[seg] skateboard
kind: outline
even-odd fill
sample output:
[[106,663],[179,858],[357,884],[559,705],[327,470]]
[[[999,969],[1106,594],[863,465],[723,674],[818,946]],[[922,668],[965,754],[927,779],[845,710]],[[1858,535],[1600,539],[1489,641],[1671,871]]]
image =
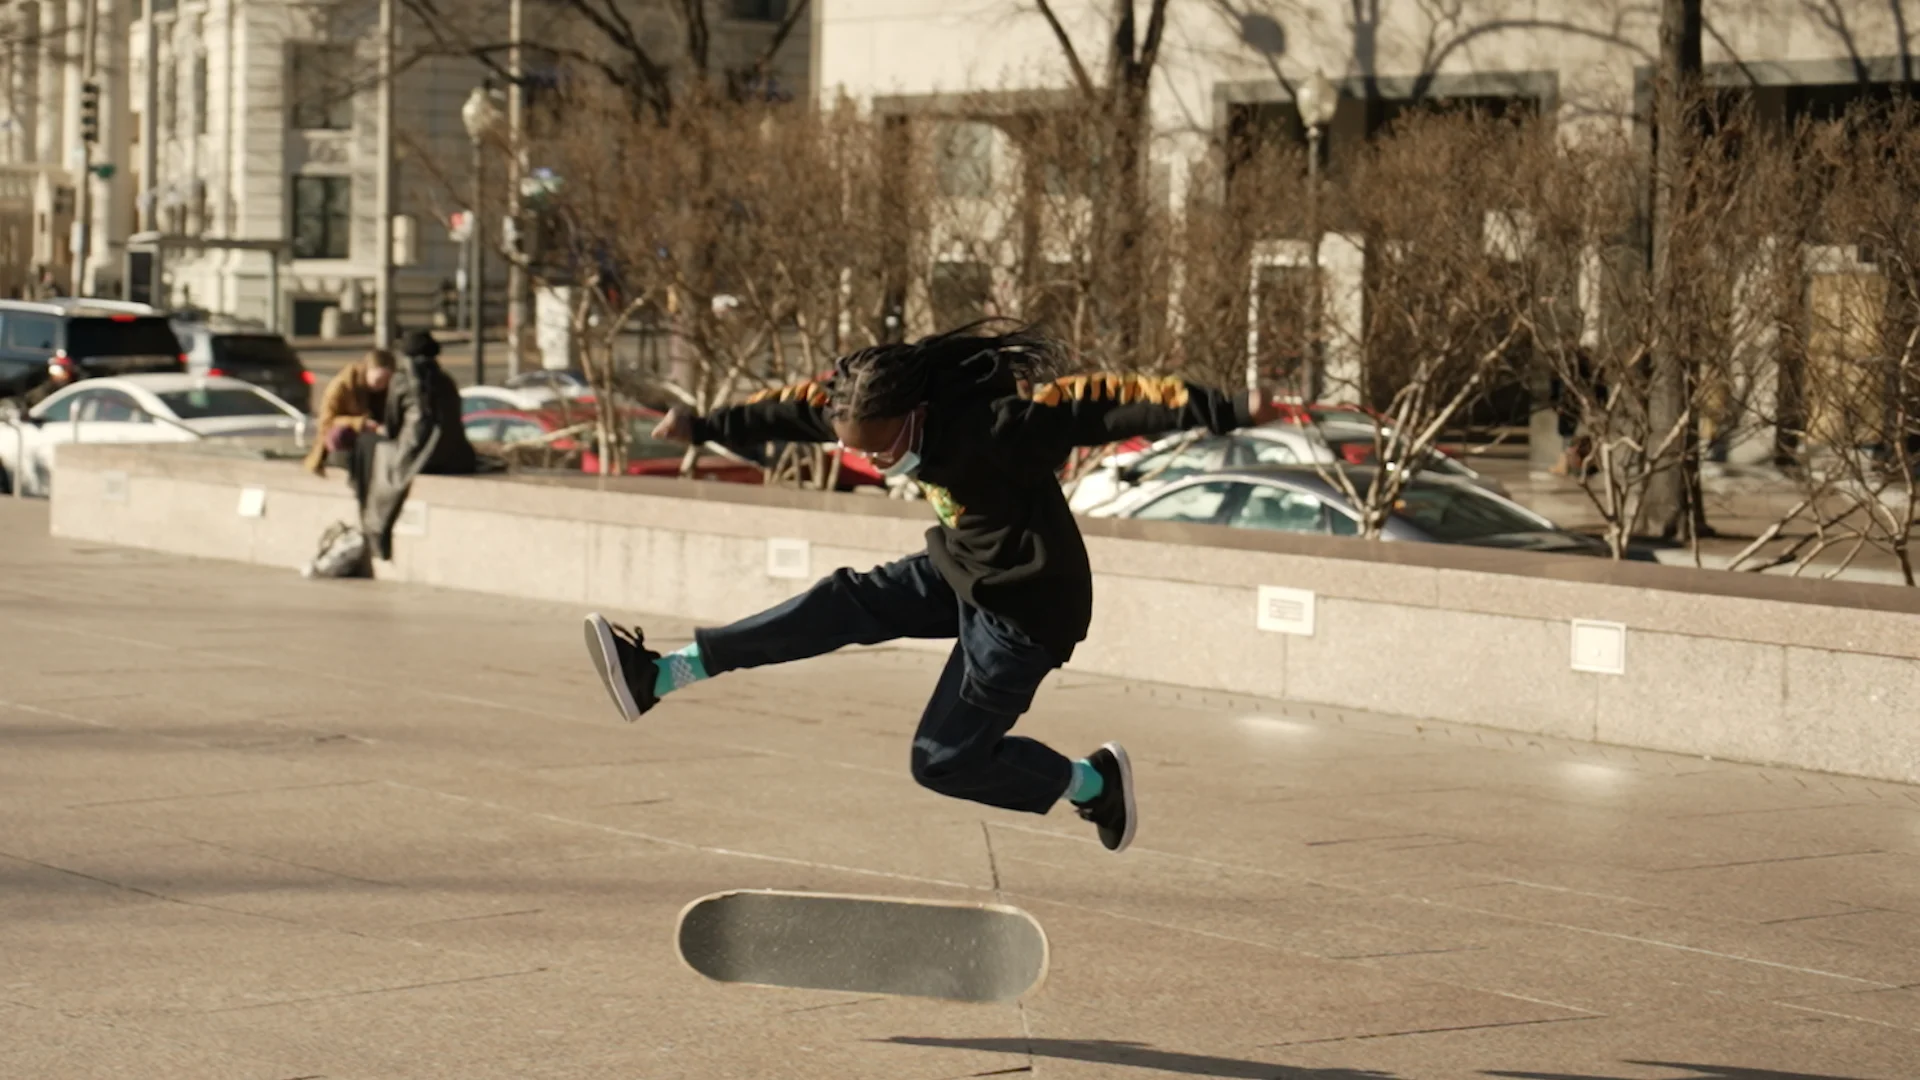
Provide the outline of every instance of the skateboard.
[[1030,914],[1010,906],[772,890],[742,890],[716,893],[691,902],[680,914],[676,934],[679,956],[694,971],[717,982],[923,997],[974,1003],[1012,1002],[1036,989],[1046,976],[1049,955],[1046,934]]

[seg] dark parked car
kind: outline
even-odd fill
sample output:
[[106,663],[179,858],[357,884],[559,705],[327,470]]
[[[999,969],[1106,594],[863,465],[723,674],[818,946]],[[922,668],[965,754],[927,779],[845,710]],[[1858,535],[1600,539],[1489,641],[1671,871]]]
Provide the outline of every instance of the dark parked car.
[[[1197,474],[1155,489],[1114,516],[1143,520],[1164,520],[1321,535],[1358,536],[1360,515],[1346,495],[1318,468],[1303,466],[1259,466]],[[1408,481],[1381,533],[1384,540],[1455,544],[1606,557],[1610,550],[1600,538],[1569,531],[1503,497],[1461,481],[1423,475]],[[1339,466],[1357,491],[1365,492],[1373,482],[1374,468]],[[1657,561],[1650,550],[1632,546],[1626,556],[1631,561]]]
[[307,413],[313,412],[312,391],[315,379],[286,339],[257,323],[218,316],[186,318],[176,316],[171,324],[185,354],[188,374],[233,377],[260,387]]
[[90,299],[57,299],[44,301],[0,300],[0,397],[9,397],[29,391],[46,380],[48,365],[57,355],[71,359],[81,378],[131,374],[178,373],[185,370],[184,352],[166,317],[148,306]]

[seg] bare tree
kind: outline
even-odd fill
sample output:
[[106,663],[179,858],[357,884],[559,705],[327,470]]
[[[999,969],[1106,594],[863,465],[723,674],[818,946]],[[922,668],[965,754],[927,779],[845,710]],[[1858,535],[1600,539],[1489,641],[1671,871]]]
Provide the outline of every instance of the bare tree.
[[1790,475],[1799,482],[1799,500],[1732,560],[1732,568],[1765,569],[1788,565],[1796,575],[1818,568],[1829,578],[1845,572],[1863,553],[1878,552],[1894,561],[1906,586],[1916,585],[1915,528],[1920,516],[1920,257],[1920,110],[1909,100],[1885,109],[1857,108],[1839,122],[1803,125],[1781,150],[1790,165],[1798,224],[1793,258],[1783,261],[1780,288],[1800,317],[1781,319],[1782,352],[1798,358],[1798,393],[1782,396],[1776,416],[1785,437]]
[[[1711,427],[1719,441],[1734,442],[1761,421],[1752,373],[1773,359],[1756,355],[1754,318],[1771,310],[1746,296],[1771,268],[1779,249],[1781,172],[1748,141],[1750,116],[1738,111],[1716,115],[1711,132],[1690,137],[1691,151],[1665,182],[1677,193],[1663,220],[1663,272],[1647,274],[1638,232],[1642,156],[1626,134],[1589,132],[1579,143],[1543,162],[1530,186],[1532,216],[1542,224],[1535,237],[1535,295],[1523,310],[1537,360],[1553,378],[1563,415],[1574,428],[1567,468],[1590,498],[1616,558],[1636,535],[1668,532],[1658,514],[1684,468],[1698,468],[1691,447],[1702,427]],[[1679,359],[1683,378],[1675,385],[1661,350]],[[1690,121],[1707,113],[1690,99],[1679,106]],[[1681,505],[1691,513],[1701,512],[1697,492]]]
[[1083,148],[1075,156],[1085,162],[1084,185],[1092,201],[1087,218],[1090,228],[1088,309],[1084,314],[1098,335],[1101,351],[1129,366],[1138,366],[1136,355],[1148,330],[1150,279],[1146,232],[1152,217],[1146,177],[1150,136],[1149,98],[1167,24],[1168,0],[1148,0],[1143,27],[1134,0],[1110,0],[1103,76],[1098,83],[1050,0],[1034,0],[1041,16],[1046,20],[1069,67],[1083,109],[1075,127]]
[[[891,171],[881,166],[880,132],[850,105],[824,110],[716,100],[677,111],[665,125],[631,115],[621,91],[580,92],[568,105],[574,122],[542,148],[562,182],[551,206],[542,273],[575,285],[575,329],[581,336],[588,374],[609,401],[641,389],[616,360],[617,345],[639,324],[664,337],[678,359],[644,377],[650,395],[705,410],[765,386],[820,377],[840,352],[874,340],[868,330],[879,323],[881,269],[899,239],[886,232],[899,217],[883,204],[894,195]],[[618,160],[605,152],[610,138],[623,146]],[[603,419],[609,428],[623,428],[612,414]]]
[[1691,531],[1692,521],[1688,496],[1689,469],[1697,480],[1697,462],[1692,435],[1682,422],[1689,398],[1688,343],[1678,335],[1685,323],[1680,307],[1683,283],[1675,267],[1675,217],[1685,212],[1686,191],[1682,179],[1695,148],[1693,104],[1698,100],[1703,26],[1701,0],[1661,0],[1658,55],[1653,88],[1654,153],[1652,164],[1651,244],[1648,251],[1657,322],[1675,335],[1652,344],[1652,375],[1649,424],[1663,430],[1681,424],[1683,436],[1671,447],[1662,440],[1648,463],[1651,470],[1645,510],[1651,528],[1668,537]]
[[1354,341],[1333,341],[1335,349],[1359,360],[1325,373],[1334,397],[1369,403],[1382,418],[1373,428],[1372,472],[1363,486],[1344,468],[1322,470],[1361,513],[1361,535],[1377,538],[1412,477],[1430,463],[1443,433],[1464,420],[1466,411],[1509,374],[1526,336],[1521,311],[1531,282],[1524,270],[1536,224],[1523,208],[1520,162],[1552,155],[1553,133],[1547,125],[1521,126],[1472,116],[1412,117],[1391,135],[1366,148],[1341,186],[1339,217],[1371,240],[1364,312]]
[[[809,13],[810,0],[794,0],[758,49],[716,57],[710,0],[670,0],[638,5],[624,0],[547,0],[523,42],[559,64],[593,74],[603,85],[613,88],[636,114],[647,114],[663,124],[679,108],[716,94],[738,102],[764,92],[778,57]],[[505,59],[513,44],[504,35],[505,20],[495,17],[501,5],[495,0],[488,11],[478,11],[472,3],[447,0],[402,0],[427,31],[423,52],[471,57],[486,66],[502,84],[510,81]]]

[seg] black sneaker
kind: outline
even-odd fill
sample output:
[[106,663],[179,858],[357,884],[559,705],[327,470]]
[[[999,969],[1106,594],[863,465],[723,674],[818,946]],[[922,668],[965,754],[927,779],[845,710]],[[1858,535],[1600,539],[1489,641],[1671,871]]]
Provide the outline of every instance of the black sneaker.
[[1125,751],[1118,743],[1108,742],[1087,759],[1103,778],[1102,792],[1088,803],[1075,803],[1079,816],[1096,824],[1100,841],[1110,851],[1117,853],[1126,849],[1133,840],[1137,823],[1137,817],[1130,763]]
[[658,699],[654,692],[658,654],[645,648],[641,631],[617,626],[598,613],[588,615],[585,622],[585,637],[588,650],[598,672],[623,719],[633,721],[652,708]]

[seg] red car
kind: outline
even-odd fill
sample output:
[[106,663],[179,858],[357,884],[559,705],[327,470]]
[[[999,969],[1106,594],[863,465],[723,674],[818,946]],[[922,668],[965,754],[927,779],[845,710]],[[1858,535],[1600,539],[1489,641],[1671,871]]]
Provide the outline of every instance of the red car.
[[[578,452],[581,471],[598,476],[601,465],[591,428],[595,415],[591,402],[574,401],[540,410],[480,410],[463,418],[468,439],[475,444],[509,445],[545,439],[556,454],[569,457]],[[679,476],[684,450],[681,446],[652,439],[651,432],[663,415],[658,411],[638,406],[625,409],[630,421],[626,475]],[[758,463],[743,455],[703,452],[695,461],[694,478],[749,484],[764,484],[764,471]],[[843,458],[839,486],[842,490],[881,484],[885,481],[877,469],[859,455],[848,454]],[[581,429],[551,438],[556,432]]]
[[[543,440],[555,453],[569,458],[577,452],[582,472],[599,475],[600,463],[592,430],[595,414],[592,406],[570,405],[538,410],[485,410],[463,417],[466,434],[472,443],[509,446]],[[651,438],[651,431],[662,415],[654,410],[635,407],[624,410],[629,418],[627,475],[679,476],[685,448]],[[756,485],[764,482],[761,467],[742,458],[705,452],[695,460],[694,478]]]

